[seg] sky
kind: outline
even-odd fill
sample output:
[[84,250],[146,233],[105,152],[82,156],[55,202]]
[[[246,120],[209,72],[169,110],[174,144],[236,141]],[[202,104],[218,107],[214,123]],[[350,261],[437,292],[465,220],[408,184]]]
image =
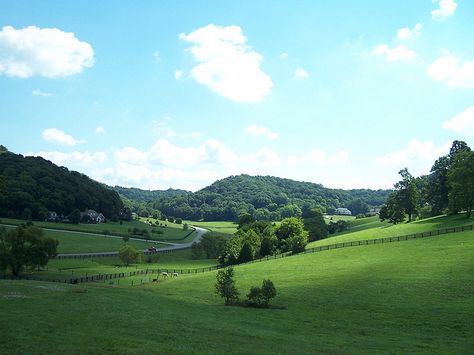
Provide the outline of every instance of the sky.
[[336,188],[390,188],[399,178],[398,171],[405,167],[415,176],[428,173],[436,158],[447,153],[453,140],[463,140],[474,147],[474,0],[325,1],[119,1],[47,1],[0,0],[0,143],[15,153],[39,156],[108,184],[147,189],[180,188],[195,191],[232,174],[269,175],[317,183]]

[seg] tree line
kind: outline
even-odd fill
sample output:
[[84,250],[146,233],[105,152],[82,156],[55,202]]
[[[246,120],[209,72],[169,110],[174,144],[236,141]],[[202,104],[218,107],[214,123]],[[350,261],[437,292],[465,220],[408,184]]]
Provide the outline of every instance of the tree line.
[[474,153],[465,142],[455,140],[452,145],[449,154],[438,158],[434,163],[428,175],[417,177],[412,176],[406,167],[400,171],[401,180],[394,184],[394,191],[390,194],[386,204],[380,209],[380,218],[394,224],[403,222],[406,218],[410,223],[416,217],[424,218],[444,214],[454,214],[464,211],[469,219],[474,203]]

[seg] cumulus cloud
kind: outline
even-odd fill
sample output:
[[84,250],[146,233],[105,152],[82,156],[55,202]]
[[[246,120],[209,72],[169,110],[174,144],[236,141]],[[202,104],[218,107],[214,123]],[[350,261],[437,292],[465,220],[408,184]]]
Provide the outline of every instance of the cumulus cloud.
[[427,70],[427,74],[433,79],[439,81],[447,81],[448,85],[453,88],[474,88],[474,60],[463,62],[465,63],[460,64],[457,58],[450,54],[445,54],[430,65]]
[[438,21],[443,21],[447,18],[453,15],[454,15],[457,5],[454,0],[440,0],[438,3],[438,9],[436,9],[431,12],[433,20]]
[[283,59],[287,59],[288,57],[288,53],[284,52],[283,51],[280,55],[280,58]]
[[181,70],[176,70],[174,73],[174,78],[177,80],[179,80],[183,78],[184,74],[185,73]]
[[188,50],[198,64],[192,68],[190,76],[197,82],[226,98],[238,102],[260,102],[266,99],[273,85],[271,78],[260,68],[263,57],[246,44],[247,40],[239,26],[218,26],[210,24],[187,34],[183,33],[179,34],[180,39],[192,45]]
[[107,154],[104,152],[95,152],[91,153],[87,152],[80,152],[76,151],[68,153],[61,152],[57,151],[41,151],[36,153],[28,153],[25,155],[34,156],[40,156],[45,159],[49,160],[58,165],[67,167],[72,168],[76,166],[79,167],[89,167],[95,165],[99,165],[103,163],[107,160]]
[[413,37],[419,37],[421,34],[422,24],[418,23],[412,28],[414,29],[410,29],[409,27],[402,28],[397,31],[397,39],[400,40],[407,40]]
[[416,56],[416,53],[408,48],[404,45],[399,45],[395,47],[390,48],[387,44],[381,44],[372,51],[372,55],[385,57],[386,60],[390,62],[395,61],[410,62],[414,60]]
[[399,166],[400,167],[425,163],[425,164],[431,164],[440,156],[448,153],[451,146],[451,142],[448,142],[440,146],[436,146],[434,142],[430,141],[420,141],[416,139],[412,139],[407,145],[406,147],[397,151],[389,153],[376,159],[375,162],[379,164]]
[[466,108],[463,112],[459,113],[449,120],[445,121],[442,125],[444,129],[451,130],[459,134],[464,134],[468,136],[474,137],[474,106],[469,106],[471,107]]
[[35,96],[49,97],[53,95],[52,93],[48,92],[44,92],[38,89],[36,89],[32,91],[32,95]]
[[301,78],[305,78],[309,76],[308,72],[302,68],[297,68],[294,73],[295,76]]
[[48,142],[65,146],[73,146],[79,143],[83,143],[83,141],[79,141],[77,140],[72,136],[68,134],[67,134],[63,131],[56,128],[49,128],[44,130],[43,129],[42,135],[43,139]]
[[94,63],[94,51],[90,44],[76,38],[74,33],[64,32],[56,28],[39,28],[34,26],[30,26],[22,29],[16,29],[11,26],[4,26],[0,32],[0,74],[4,74],[11,77],[28,78],[34,76],[41,76],[50,78],[63,77],[81,73],[85,68],[92,67]]
[[101,126],[97,126],[99,127],[96,127],[95,131],[98,135],[99,134],[105,133],[105,129]]
[[278,138],[278,134],[270,130],[269,128],[261,126],[255,125],[250,125],[252,126],[248,126],[245,130],[245,133],[249,135],[259,136],[263,136],[268,139],[270,140],[274,140]]

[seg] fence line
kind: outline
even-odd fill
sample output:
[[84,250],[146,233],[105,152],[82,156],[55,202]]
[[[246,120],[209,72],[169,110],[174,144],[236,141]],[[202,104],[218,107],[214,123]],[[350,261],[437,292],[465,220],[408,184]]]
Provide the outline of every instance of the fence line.
[[[216,265],[214,266],[206,267],[194,269],[170,268],[144,269],[126,272],[116,273],[108,273],[86,276],[79,276],[67,279],[47,279],[29,276],[24,277],[16,277],[8,275],[0,275],[0,278],[7,279],[20,279],[44,281],[68,283],[74,284],[86,282],[103,281],[123,278],[141,275],[156,274],[160,274],[163,272],[185,274],[194,274],[215,271],[226,266]],[[301,254],[305,254],[319,252],[341,248],[397,242],[420,238],[431,237],[437,236],[449,233],[455,233],[474,230],[474,225],[466,225],[468,226],[454,227],[399,236],[337,243],[312,248],[304,250]],[[296,255],[290,252],[267,256],[244,263],[239,265],[247,264]]]

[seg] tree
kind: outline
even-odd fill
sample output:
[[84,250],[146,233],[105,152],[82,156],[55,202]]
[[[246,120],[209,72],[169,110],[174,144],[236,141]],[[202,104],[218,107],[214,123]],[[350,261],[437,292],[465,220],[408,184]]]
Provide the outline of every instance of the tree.
[[303,220],[305,229],[309,232],[309,239],[312,241],[321,239],[325,238],[328,234],[328,229],[321,210],[317,209],[312,209],[303,214]]
[[44,237],[42,230],[36,227],[26,227],[22,226],[8,231],[4,228],[0,228],[0,269],[4,271],[10,268],[12,275],[18,276],[27,268],[32,269],[45,266],[51,258],[55,256],[57,252],[58,241],[54,239]]
[[200,243],[203,251],[208,259],[214,259],[218,257],[223,251],[226,243],[226,239],[222,235],[218,235],[211,233],[207,233],[202,236]]
[[413,216],[416,212],[418,205],[419,194],[416,186],[415,179],[409,172],[407,168],[403,169],[399,171],[400,176],[401,174],[402,180],[398,182],[394,185],[397,192],[397,197],[396,201],[400,204],[403,209],[408,216],[408,222],[411,222]]
[[68,218],[70,222],[70,223],[75,224],[79,224],[81,217],[80,211],[78,209],[74,209],[69,215]]
[[118,254],[120,259],[124,264],[126,266],[130,265],[131,263],[136,262],[139,260],[140,254],[141,252],[137,249],[131,245],[127,244],[125,244],[119,249]]
[[367,213],[369,210],[369,205],[361,199],[359,198],[353,200],[347,205],[347,209],[349,209],[352,213],[352,215],[356,215],[363,214]]
[[449,197],[449,209],[453,214],[465,209],[467,218],[471,217],[472,208],[474,204],[474,152],[466,149],[457,153],[455,156],[448,172],[448,184],[450,188]]
[[230,305],[235,304],[238,300],[239,293],[236,287],[234,279],[233,280],[234,274],[234,270],[232,267],[228,267],[222,270],[219,270],[216,276],[217,282],[216,280],[215,289],[216,293],[224,299],[226,305]]
[[430,174],[428,178],[428,183],[426,187],[426,198],[432,207],[431,211],[431,215],[435,216],[442,214],[444,210],[448,207],[448,187],[447,176],[450,163],[448,156],[444,156],[437,159],[431,169]]
[[251,223],[255,221],[254,217],[251,215],[247,213],[240,216],[239,215],[239,219],[238,228],[242,228],[243,226]]
[[305,247],[308,242],[308,232],[304,230],[304,226],[303,221],[299,218],[294,217],[290,217],[283,220],[280,225],[275,229],[275,234],[278,239],[279,243],[279,249],[284,252],[289,251],[296,253],[303,251]]
[[405,214],[403,208],[401,204],[398,200],[398,194],[395,192],[390,195],[386,205],[382,206],[381,211],[380,209],[379,217],[381,221],[388,220],[390,223],[397,224],[401,222],[405,219]]

